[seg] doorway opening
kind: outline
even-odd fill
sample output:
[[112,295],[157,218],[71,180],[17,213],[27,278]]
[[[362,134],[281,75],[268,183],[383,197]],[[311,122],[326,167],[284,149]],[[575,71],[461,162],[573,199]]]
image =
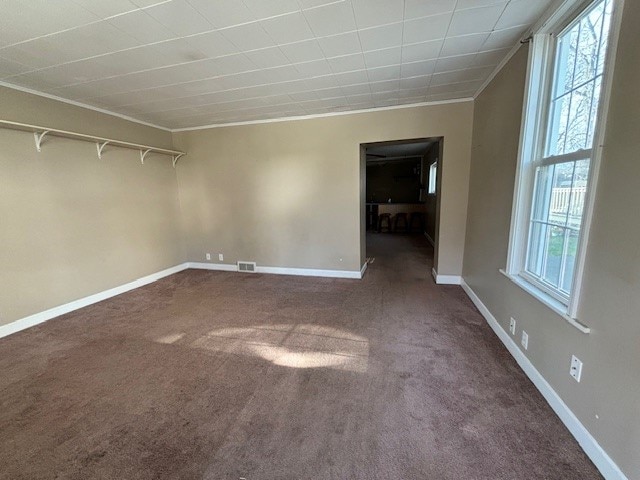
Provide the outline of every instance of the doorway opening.
[[368,143],[360,145],[360,191],[361,211],[360,232],[361,240],[361,265],[372,264],[381,245],[385,244],[388,252],[389,246],[403,249],[402,245],[422,245],[431,250],[429,256],[433,265],[427,265],[430,271],[434,267],[437,271],[440,210],[443,137],[429,137],[416,139]]

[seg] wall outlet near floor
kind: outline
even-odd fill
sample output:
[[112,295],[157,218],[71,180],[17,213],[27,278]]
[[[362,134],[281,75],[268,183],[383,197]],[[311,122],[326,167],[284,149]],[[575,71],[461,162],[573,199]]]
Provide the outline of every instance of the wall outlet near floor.
[[512,335],[515,335],[516,327],[516,321],[512,316],[510,319],[509,330]]
[[224,257],[222,253],[221,253],[218,255],[219,261],[223,261],[224,259]]
[[521,344],[524,348],[526,351],[528,348],[528,335],[524,330],[522,331]]
[[211,260],[211,255],[210,253],[206,253],[206,260]]
[[572,355],[570,369],[570,375],[578,382],[580,382],[583,364],[584,363],[580,360],[574,355]]

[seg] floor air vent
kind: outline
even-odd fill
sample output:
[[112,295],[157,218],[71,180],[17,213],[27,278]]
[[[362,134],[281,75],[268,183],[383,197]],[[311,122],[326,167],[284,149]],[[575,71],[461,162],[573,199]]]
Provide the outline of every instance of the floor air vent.
[[238,261],[238,271],[241,272],[255,273],[256,271],[256,263],[254,262],[248,262]]

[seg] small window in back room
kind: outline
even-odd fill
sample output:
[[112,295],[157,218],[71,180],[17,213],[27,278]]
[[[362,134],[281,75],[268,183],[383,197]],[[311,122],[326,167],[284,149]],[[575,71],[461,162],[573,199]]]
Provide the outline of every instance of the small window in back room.
[[436,193],[436,189],[437,167],[437,160],[430,165],[429,170],[428,190],[427,193],[431,195],[435,195]]

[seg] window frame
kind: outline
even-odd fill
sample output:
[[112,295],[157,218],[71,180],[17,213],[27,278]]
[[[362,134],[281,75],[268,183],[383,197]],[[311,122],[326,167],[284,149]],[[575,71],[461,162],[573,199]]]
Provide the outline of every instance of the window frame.
[[519,286],[549,307],[583,332],[588,333],[589,329],[577,320],[587,247],[602,154],[611,89],[613,69],[624,0],[612,0],[612,13],[600,95],[600,99],[592,148],[557,157],[573,157],[590,158],[590,168],[582,220],[576,255],[574,275],[570,295],[565,298],[526,272],[526,264],[536,167],[545,164],[544,157],[550,102],[555,71],[557,37],[573,25],[577,19],[596,4],[600,0],[574,0],[565,3],[555,11],[547,13],[536,25],[531,36],[520,137],[506,270],[500,270]]

